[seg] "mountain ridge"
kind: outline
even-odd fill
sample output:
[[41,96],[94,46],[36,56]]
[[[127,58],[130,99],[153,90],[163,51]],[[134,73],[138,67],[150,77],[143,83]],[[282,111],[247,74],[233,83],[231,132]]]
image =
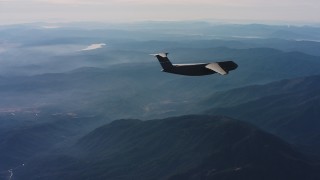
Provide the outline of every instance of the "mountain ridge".
[[[320,76],[311,76],[302,78],[285,80],[258,86],[251,86],[220,93],[214,95],[213,98],[220,94],[223,100],[229,103],[219,102],[223,104],[220,108],[218,103],[217,103],[207,110],[205,112],[209,114],[221,114],[230,116],[237,119],[252,123],[261,128],[286,140],[291,143],[301,147],[305,151],[319,156],[320,145],[319,142],[320,136],[319,131],[320,127],[320,123],[319,119],[320,115],[320,84]],[[210,104],[210,101],[207,101],[203,104]],[[231,98],[231,103],[227,100]]]
[[[114,121],[93,131],[82,138],[70,149],[54,158],[58,161],[52,164],[46,163],[51,157],[43,157],[35,164],[31,164],[18,173],[22,176],[32,178],[33,171],[37,171],[37,166],[41,166],[43,171],[37,174],[38,178],[45,177],[49,179],[84,179],[88,178],[101,179],[203,179],[231,179],[235,177],[242,179],[259,179],[267,178],[280,179],[284,178],[299,179],[303,177],[310,180],[320,176],[316,172],[317,166],[280,139],[262,131],[249,124],[221,116],[195,115],[187,115],[185,116],[145,121],[128,119]],[[265,168],[269,170],[266,173]]]

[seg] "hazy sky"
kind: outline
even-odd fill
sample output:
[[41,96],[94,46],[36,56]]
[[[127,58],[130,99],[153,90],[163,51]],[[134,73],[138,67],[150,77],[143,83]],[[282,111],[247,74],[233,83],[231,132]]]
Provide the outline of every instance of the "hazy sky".
[[90,21],[102,21],[115,22],[119,21],[123,22],[151,20],[220,20],[252,20],[257,22],[262,21],[280,21],[284,22],[288,21],[299,22],[320,22],[320,0],[166,0],[74,0],[0,0],[0,24],[41,21],[46,22]]

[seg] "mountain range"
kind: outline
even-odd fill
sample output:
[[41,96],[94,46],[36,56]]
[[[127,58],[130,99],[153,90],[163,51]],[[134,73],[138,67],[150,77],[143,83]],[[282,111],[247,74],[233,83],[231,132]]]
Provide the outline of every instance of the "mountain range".
[[[215,57],[217,61],[222,60],[232,59],[239,65],[238,69],[227,76],[214,75],[205,77],[194,77],[174,76],[161,72],[161,68],[158,62],[151,56],[143,55],[148,57],[150,62],[146,63],[127,63],[110,66],[106,68],[81,68],[71,71],[63,73],[51,73],[29,76],[12,76],[0,78],[0,92],[1,98],[0,107],[25,108],[34,108],[44,112],[49,109],[54,107],[57,112],[74,112],[78,114],[84,113],[87,115],[97,114],[107,116],[114,119],[119,118],[143,118],[166,117],[174,115],[182,115],[186,113],[186,109],[192,109],[195,102],[199,99],[214,92],[254,84],[261,84],[287,78],[292,78],[317,74],[320,67],[320,57],[308,55],[303,53],[285,52],[273,49],[244,49],[246,50],[223,48],[216,48],[214,49],[180,49],[172,50],[173,55],[168,57],[175,63],[181,63],[183,58],[185,62],[190,62],[198,57],[202,57],[205,59],[192,62],[198,62],[209,61],[210,57]],[[123,109],[126,109],[126,113],[123,113]]]
[[221,114],[226,115],[252,123],[271,133],[283,138],[289,142],[299,146],[306,151],[311,151],[319,156],[320,148],[319,140],[320,136],[319,130],[320,126],[319,117],[320,119],[320,76],[310,76],[312,77],[307,77],[285,80],[263,85],[258,85],[235,89],[224,92],[214,94],[204,102],[202,107],[213,105],[206,112],[210,114]]
[[[28,179],[32,180],[41,179],[172,179],[219,179],[223,180],[240,179],[293,179],[320,180],[320,122],[320,78],[319,27],[282,25],[283,26],[252,24],[245,25],[198,22],[144,22],[128,24],[63,23],[54,25],[55,29],[48,29],[46,23],[0,26],[0,179]],[[162,52],[169,52],[168,56],[172,63],[199,63],[232,60],[240,66],[226,76],[215,75],[198,77],[179,76],[161,72],[161,67],[156,58],[148,55]],[[87,50],[98,44],[106,44],[100,48]]]
[[26,163],[25,167],[18,170],[16,177],[26,179],[155,179],[275,179],[319,179],[319,167],[316,163],[309,160],[285,142],[246,123],[225,117],[198,115],[185,116],[156,120],[143,121],[139,120],[118,120],[98,128],[78,140],[73,147],[61,152],[42,156]]

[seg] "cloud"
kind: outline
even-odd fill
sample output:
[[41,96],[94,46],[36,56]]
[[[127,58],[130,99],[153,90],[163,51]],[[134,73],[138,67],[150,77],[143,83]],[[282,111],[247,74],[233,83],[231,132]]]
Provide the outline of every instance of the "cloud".
[[92,44],[85,48],[80,51],[87,51],[101,48],[107,44],[101,43],[97,44]]

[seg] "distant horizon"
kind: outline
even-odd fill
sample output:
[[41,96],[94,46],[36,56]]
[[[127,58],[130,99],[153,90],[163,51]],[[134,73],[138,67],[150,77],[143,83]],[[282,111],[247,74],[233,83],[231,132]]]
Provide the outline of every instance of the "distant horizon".
[[56,23],[67,22],[92,22],[123,23],[153,21],[208,21],[239,22],[277,24],[281,23],[286,24],[320,24],[320,18],[319,13],[320,1],[316,0],[307,0],[303,1],[295,0],[271,0],[269,1],[257,0],[174,0],[167,2],[156,0],[84,0],[0,0],[0,25],[29,23],[38,22]]
[[194,19],[192,20],[147,20],[125,21],[120,21],[116,22],[110,21],[39,21],[21,22],[1,23],[0,21],[0,26],[7,26],[22,25],[43,24],[45,28],[49,29],[60,28],[60,27],[56,25],[67,24],[105,24],[122,25],[126,25],[144,23],[172,23],[176,22],[179,23],[183,22],[187,23],[196,22],[200,22],[207,23],[215,25],[224,24],[228,25],[229,24],[235,24],[244,25],[257,24],[275,26],[309,26],[320,27],[320,22],[310,22],[288,21],[265,21],[243,20],[227,20],[211,19],[213,20],[205,19]]

